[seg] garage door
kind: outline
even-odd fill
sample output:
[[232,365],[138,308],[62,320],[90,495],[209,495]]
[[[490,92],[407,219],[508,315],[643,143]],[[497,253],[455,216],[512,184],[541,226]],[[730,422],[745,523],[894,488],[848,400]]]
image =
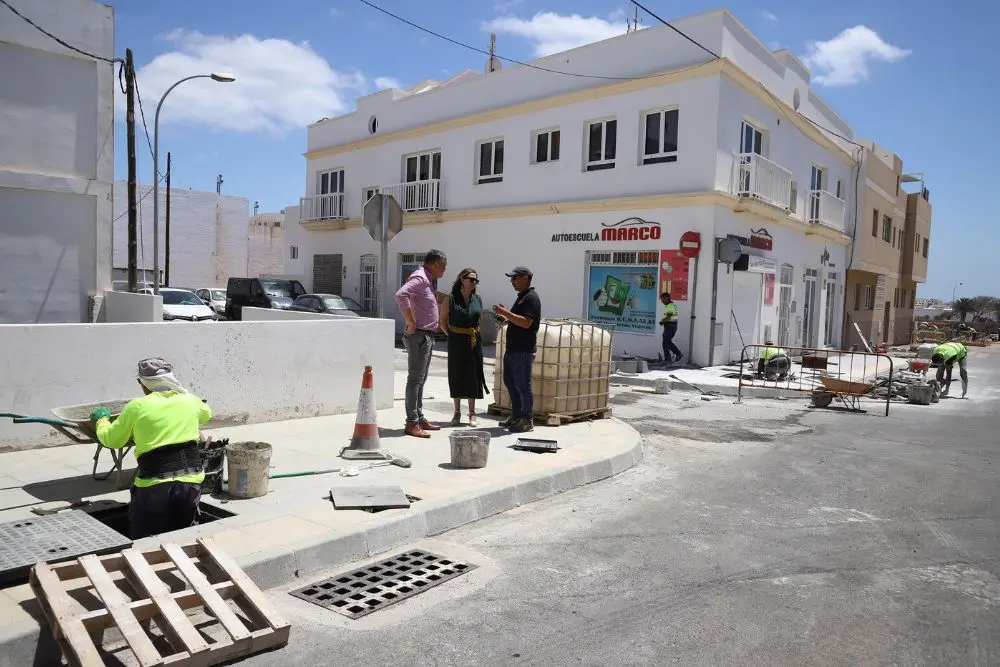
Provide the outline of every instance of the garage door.
[[343,254],[318,254],[313,257],[313,293],[341,294],[343,285]]

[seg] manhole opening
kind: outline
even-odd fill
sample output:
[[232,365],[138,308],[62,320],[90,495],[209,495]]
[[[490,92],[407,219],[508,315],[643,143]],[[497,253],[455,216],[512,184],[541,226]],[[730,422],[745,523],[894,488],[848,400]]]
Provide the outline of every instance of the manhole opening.
[[[128,503],[113,507],[88,511],[91,516],[103,524],[122,535],[129,537]],[[199,504],[200,514],[199,524],[208,523],[234,516],[234,513],[203,502]]]
[[411,550],[352,571],[334,576],[291,591],[291,595],[338,613],[352,619],[358,619],[380,609],[404,600],[475,569],[476,565],[420,550]]
[[[370,513],[376,513],[386,511],[392,509],[404,509],[402,508],[378,507],[376,508],[358,508],[364,511]],[[421,500],[421,498],[407,494],[406,493],[406,497],[411,503],[416,502]]]

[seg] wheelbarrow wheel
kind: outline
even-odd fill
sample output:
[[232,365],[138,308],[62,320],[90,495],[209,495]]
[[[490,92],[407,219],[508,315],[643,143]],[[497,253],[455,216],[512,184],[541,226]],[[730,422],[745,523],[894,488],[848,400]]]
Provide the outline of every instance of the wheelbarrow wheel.
[[833,393],[818,389],[813,391],[811,398],[812,407],[825,408],[830,406],[835,396]]

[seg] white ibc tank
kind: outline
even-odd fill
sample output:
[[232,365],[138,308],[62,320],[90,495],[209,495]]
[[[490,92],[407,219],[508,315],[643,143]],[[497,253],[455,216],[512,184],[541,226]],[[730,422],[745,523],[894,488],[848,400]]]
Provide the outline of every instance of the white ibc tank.
[[[532,371],[535,415],[561,414],[572,415],[603,409],[608,406],[611,367],[612,339],[611,333],[591,323],[566,319],[542,320],[537,336],[537,349]],[[506,325],[497,336],[494,392],[496,404],[504,408],[510,408],[510,399],[503,382],[503,354],[506,347]]]

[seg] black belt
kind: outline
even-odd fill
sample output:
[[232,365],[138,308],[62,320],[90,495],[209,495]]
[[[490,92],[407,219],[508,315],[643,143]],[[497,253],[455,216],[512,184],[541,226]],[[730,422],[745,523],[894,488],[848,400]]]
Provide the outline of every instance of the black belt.
[[201,473],[204,469],[197,442],[189,442],[159,447],[143,454],[138,457],[138,477],[144,479],[168,479],[181,476]]

